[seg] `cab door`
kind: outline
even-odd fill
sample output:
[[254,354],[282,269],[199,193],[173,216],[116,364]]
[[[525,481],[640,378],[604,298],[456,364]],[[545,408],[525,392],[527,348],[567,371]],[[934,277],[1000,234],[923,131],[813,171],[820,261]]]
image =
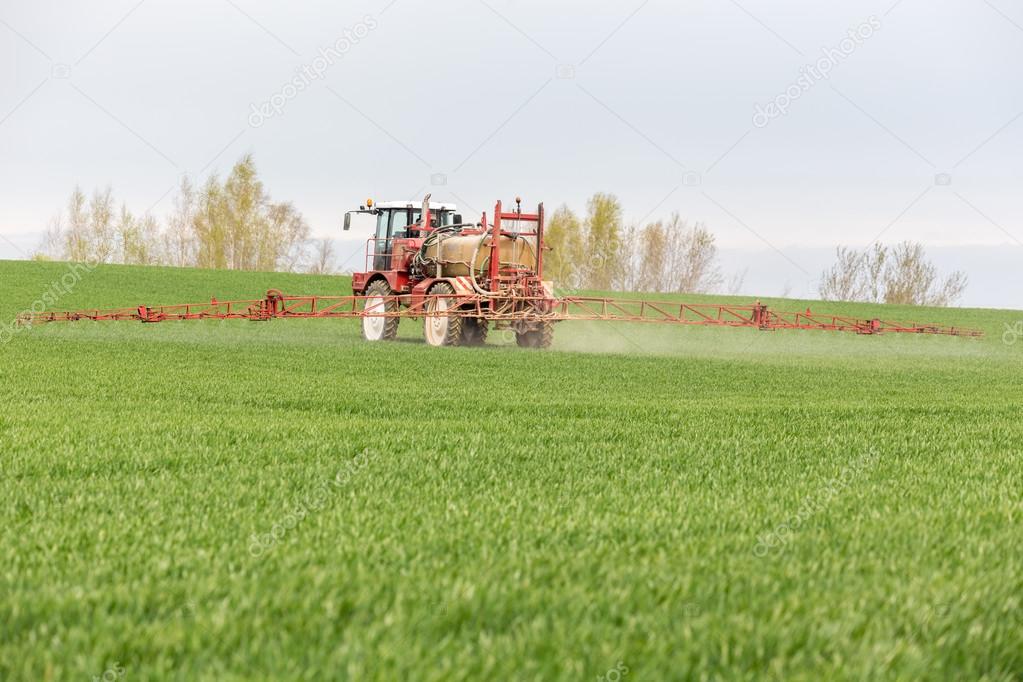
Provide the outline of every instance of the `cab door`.
[[376,234],[374,246],[374,254],[373,269],[379,271],[392,270],[393,240],[397,238],[404,238],[407,234],[407,230],[409,218],[409,213],[407,209],[382,209],[378,215]]

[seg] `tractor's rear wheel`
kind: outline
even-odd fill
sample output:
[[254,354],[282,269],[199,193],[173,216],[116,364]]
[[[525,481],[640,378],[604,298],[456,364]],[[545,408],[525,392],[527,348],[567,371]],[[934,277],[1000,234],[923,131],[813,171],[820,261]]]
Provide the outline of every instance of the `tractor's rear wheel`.
[[[398,304],[396,300],[389,298],[393,293],[385,281],[377,280],[372,283],[366,288],[363,311],[395,313],[398,309]],[[364,338],[369,341],[391,340],[396,339],[399,321],[399,317],[392,317],[367,315],[362,318],[362,329]]]
[[488,321],[482,318],[467,317],[462,319],[462,334],[461,345],[473,346],[484,345],[486,342],[488,334]]
[[[451,298],[430,298],[426,305],[426,309],[429,314],[424,317],[424,334],[427,344],[434,346],[457,346],[462,341],[463,329],[463,318],[456,315],[444,314],[455,304]],[[454,294],[454,288],[447,282],[439,282],[431,287],[427,294],[432,295],[450,296]]]
[[523,332],[516,332],[516,343],[521,347],[547,349],[553,344],[553,338],[554,326],[552,322],[541,322],[537,328]]

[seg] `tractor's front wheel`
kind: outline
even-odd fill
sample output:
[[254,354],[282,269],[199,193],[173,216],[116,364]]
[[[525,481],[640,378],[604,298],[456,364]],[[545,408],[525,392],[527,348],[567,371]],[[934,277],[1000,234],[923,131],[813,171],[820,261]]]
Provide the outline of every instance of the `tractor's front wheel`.
[[[367,313],[375,312],[396,313],[398,309],[398,302],[391,297],[393,293],[385,281],[377,280],[372,283],[366,288],[363,311]],[[364,338],[369,341],[391,340],[396,339],[399,321],[399,317],[379,316],[366,314],[362,319],[362,328]]]
[[517,345],[521,347],[547,349],[552,345],[553,341],[554,324],[551,322],[541,322],[537,328],[526,331],[516,332],[516,339]]
[[463,318],[459,316],[446,314],[448,310],[452,308],[454,301],[447,296],[453,296],[455,290],[448,282],[440,282],[429,288],[428,295],[438,295],[443,297],[431,298],[426,303],[427,314],[424,320],[424,334],[427,344],[434,346],[452,346],[459,345],[462,340],[462,326]]

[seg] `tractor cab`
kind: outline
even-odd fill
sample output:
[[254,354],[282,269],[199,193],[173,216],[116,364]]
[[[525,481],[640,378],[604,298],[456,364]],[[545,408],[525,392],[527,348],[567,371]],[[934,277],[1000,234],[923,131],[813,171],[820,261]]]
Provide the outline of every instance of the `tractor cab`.
[[[345,214],[343,230],[350,230],[352,214],[370,214],[376,217],[375,236],[368,241],[368,261],[374,271],[385,271],[390,269],[390,258],[393,252],[394,240],[425,236],[421,222],[423,205],[405,201],[382,202],[375,204],[371,199],[356,211],[350,211]],[[448,203],[429,202],[430,226],[425,226],[430,229],[462,223],[462,216],[456,213],[456,205]]]
[[[387,240],[415,236],[421,226],[422,207],[405,202],[386,202],[377,205],[376,240]],[[452,204],[431,203],[429,207],[431,223],[428,228],[436,228],[461,222],[461,216],[457,216],[454,212],[456,207]]]

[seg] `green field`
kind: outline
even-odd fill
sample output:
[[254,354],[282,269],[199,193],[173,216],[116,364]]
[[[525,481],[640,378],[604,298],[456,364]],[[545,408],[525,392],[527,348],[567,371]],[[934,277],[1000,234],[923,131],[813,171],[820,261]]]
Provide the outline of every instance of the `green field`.
[[[985,339],[563,323],[551,352],[520,349],[497,333],[486,348],[431,348],[421,342],[421,324],[403,321],[400,341],[366,345],[355,321],[80,323],[22,329],[0,347],[0,561],[0,680],[299,679],[549,680],[773,679],[1023,679],[1023,338],[1009,345],[1002,332],[1023,319],[1016,311],[915,309],[766,299],[769,305],[983,327]],[[50,309],[256,298],[271,286],[289,293],[348,294],[345,278],[107,266],[86,275]],[[67,271],[62,263],[0,262],[0,322],[5,326]]]

